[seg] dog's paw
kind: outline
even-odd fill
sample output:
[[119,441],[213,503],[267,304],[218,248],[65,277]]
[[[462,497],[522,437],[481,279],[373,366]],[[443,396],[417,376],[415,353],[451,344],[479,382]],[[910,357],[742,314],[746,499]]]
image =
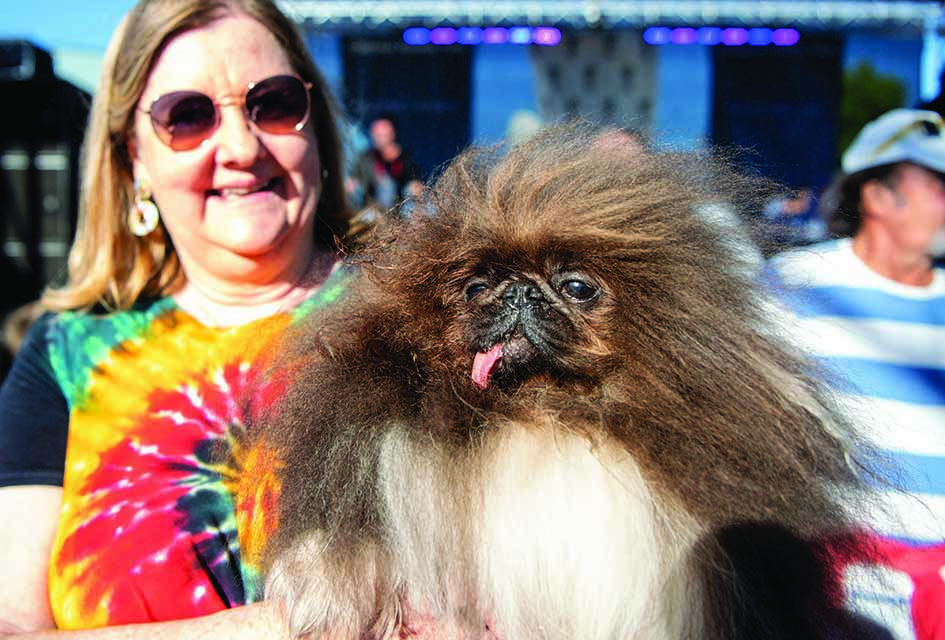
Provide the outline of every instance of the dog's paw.
[[267,573],[265,591],[266,599],[281,602],[288,626],[294,636],[338,640],[360,640],[364,638],[383,640],[396,637],[400,626],[400,598],[390,579],[386,557],[377,546],[369,543],[358,543],[343,547],[331,543],[322,532],[314,532],[304,536],[282,550],[275,558]]

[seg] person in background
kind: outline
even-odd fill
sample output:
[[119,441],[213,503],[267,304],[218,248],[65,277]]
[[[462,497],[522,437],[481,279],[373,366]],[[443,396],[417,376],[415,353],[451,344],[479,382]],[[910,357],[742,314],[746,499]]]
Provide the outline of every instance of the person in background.
[[827,218],[828,230],[839,238],[778,255],[768,263],[776,287],[793,311],[800,338],[838,379],[838,387],[861,417],[867,434],[902,472],[889,490],[880,488],[883,504],[871,518],[875,530],[876,566],[847,566],[845,575],[852,607],[888,626],[898,638],[945,639],[945,272],[932,262],[945,251],[945,123],[937,113],[922,110],[896,109],[867,124],[843,154],[837,205]]
[[422,187],[419,168],[398,141],[395,119],[389,115],[383,115],[371,121],[369,130],[370,144],[357,158],[346,186],[353,201],[361,208],[373,207],[387,212],[404,198],[418,195]]
[[43,295],[46,312],[34,322],[0,392],[0,548],[4,579],[0,585],[0,634],[24,631],[102,629],[78,634],[83,638],[275,638],[285,634],[277,606],[262,600],[252,541],[265,538],[269,524],[263,514],[253,521],[234,503],[241,467],[254,462],[240,458],[247,407],[279,391],[260,377],[269,347],[289,325],[327,303],[345,287],[345,270],[336,270],[339,245],[349,221],[334,100],[293,25],[270,0],[140,0],[113,35],[84,143],[80,224],[70,256],[69,283]]
[[821,205],[813,187],[802,187],[775,198],[768,202],[763,211],[763,216],[770,240],[773,247],[799,246],[811,244],[827,239],[825,219],[820,213]]

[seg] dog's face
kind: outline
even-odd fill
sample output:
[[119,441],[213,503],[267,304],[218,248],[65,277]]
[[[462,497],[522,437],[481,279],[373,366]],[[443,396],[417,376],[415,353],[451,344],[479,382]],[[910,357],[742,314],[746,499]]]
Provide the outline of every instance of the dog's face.
[[[418,204],[421,214],[386,238],[368,269],[377,288],[367,307],[388,309],[378,315],[401,317],[391,341],[410,349],[423,372],[424,380],[446,379],[474,404],[544,385],[588,391],[613,374],[664,359],[660,349],[682,349],[672,341],[697,339],[698,328],[681,336],[677,331],[680,308],[686,312],[685,324],[724,326],[727,322],[744,332],[743,315],[751,304],[722,264],[724,238],[691,212],[699,200],[714,196],[691,183],[683,190],[672,179],[689,180],[654,162],[627,173],[620,147],[593,150],[593,142],[580,138],[574,146],[552,144],[555,162],[526,160],[521,168],[514,165],[496,173],[484,192],[473,158],[467,168],[458,162]],[[712,340],[721,332],[706,331]]]
[[[679,276],[656,262],[673,260],[661,239],[649,237],[646,207],[664,203],[644,201],[640,207],[616,207],[606,192],[599,203],[592,199],[562,202],[556,198],[563,186],[554,184],[544,203],[488,202],[474,185],[462,184],[457,171],[442,177],[441,183],[421,206],[430,214],[396,229],[368,268],[377,287],[369,306],[390,308],[389,315],[401,314],[396,341],[409,347],[430,376],[449,376],[456,387],[464,379],[485,395],[513,392],[524,384],[594,385],[612,368],[607,357],[627,352],[628,336],[651,302],[659,302],[661,287],[674,285]],[[565,181],[566,166],[556,175],[548,181]],[[525,180],[528,176],[508,175],[509,182]],[[690,269],[685,260],[677,261],[677,270]],[[603,166],[614,160],[605,154],[600,160]],[[652,191],[665,196],[666,185]],[[688,202],[671,205],[684,210]]]
[[596,278],[569,265],[559,266],[552,264],[538,272],[507,272],[490,269],[464,282],[465,332],[469,344],[475,353],[471,379],[479,388],[486,389],[491,381],[502,386],[507,386],[536,373],[548,373],[557,378],[575,374],[572,354],[583,344],[588,342],[589,318],[605,301],[607,294],[602,284]]

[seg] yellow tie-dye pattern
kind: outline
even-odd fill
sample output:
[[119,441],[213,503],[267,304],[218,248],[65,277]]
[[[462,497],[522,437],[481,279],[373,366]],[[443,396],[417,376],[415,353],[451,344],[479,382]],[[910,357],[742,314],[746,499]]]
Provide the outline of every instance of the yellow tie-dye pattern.
[[243,562],[249,567],[261,567],[263,560],[263,551],[266,543],[278,526],[278,521],[275,503],[280,487],[278,477],[279,465],[271,455],[259,448],[253,448],[244,455],[243,473],[239,474],[239,485],[235,490],[235,495],[239,496],[241,501],[236,510],[238,535]]

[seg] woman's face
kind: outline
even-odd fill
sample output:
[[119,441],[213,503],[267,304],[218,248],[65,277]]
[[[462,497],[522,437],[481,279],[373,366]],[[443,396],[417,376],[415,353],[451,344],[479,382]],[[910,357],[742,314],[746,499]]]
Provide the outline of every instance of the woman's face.
[[[168,42],[155,64],[138,105],[131,148],[135,177],[150,189],[187,275],[199,269],[226,280],[266,278],[285,271],[293,261],[308,260],[312,252],[315,210],[321,188],[319,159],[311,115],[302,130],[284,134],[269,134],[248,121],[242,106],[248,85],[276,75],[296,75],[283,48],[263,25],[245,14],[223,17],[201,28],[180,34]],[[213,99],[221,116],[219,126],[202,144],[190,150],[174,151],[157,137],[147,112],[154,100],[169,93],[184,90],[200,91]]]

